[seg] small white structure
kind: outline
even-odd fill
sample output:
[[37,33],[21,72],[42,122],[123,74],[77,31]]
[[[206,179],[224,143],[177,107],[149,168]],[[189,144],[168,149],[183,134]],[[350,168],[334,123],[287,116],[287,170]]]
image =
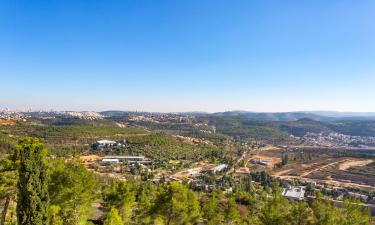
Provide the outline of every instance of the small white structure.
[[123,161],[145,161],[145,156],[106,156],[103,158],[108,159],[117,159]]
[[119,160],[117,159],[111,159],[103,158],[101,162],[103,164],[118,164],[119,162]]
[[266,166],[272,161],[256,158],[258,159],[255,159],[251,160],[252,163]]
[[221,164],[217,166],[212,169],[213,172],[215,173],[220,172],[227,168],[229,166],[226,164]]
[[296,187],[284,188],[282,192],[282,195],[286,198],[292,200],[302,200],[304,199],[305,191],[305,187],[301,186],[300,187]]
[[98,147],[106,147],[113,146],[117,143],[114,141],[104,140],[100,140],[96,142],[96,143]]

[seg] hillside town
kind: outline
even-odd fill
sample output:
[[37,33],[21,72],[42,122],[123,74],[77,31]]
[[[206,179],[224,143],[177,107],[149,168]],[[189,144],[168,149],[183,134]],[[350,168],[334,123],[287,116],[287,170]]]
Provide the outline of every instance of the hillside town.
[[19,120],[24,120],[30,118],[39,118],[44,119],[60,117],[67,118],[76,118],[90,120],[95,120],[102,119],[105,117],[104,116],[97,112],[89,111],[57,111],[53,110],[45,111],[44,110],[34,111],[30,109],[28,110],[11,110],[7,108],[3,109],[0,109],[0,118],[6,119]]
[[307,134],[303,136],[302,140],[309,144],[316,146],[321,146],[339,148],[375,148],[375,137],[354,136],[341,134],[339,133],[314,133],[308,132]]

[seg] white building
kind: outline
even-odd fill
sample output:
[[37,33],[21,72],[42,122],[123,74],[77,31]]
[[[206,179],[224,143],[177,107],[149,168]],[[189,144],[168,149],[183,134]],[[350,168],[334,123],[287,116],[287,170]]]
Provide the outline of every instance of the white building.
[[292,200],[302,200],[304,199],[305,191],[305,187],[301,186],[300,187],[296,187],[284,188],[282,192],[282,195],[286,198]]
[[106,156],[103,158],[108,159],[117,159],[123,161],[143,161],[145,160],[145,156]]
[[114,141],[104,140],[100,140],[96,142],[96,145],[99,147],[108,147],[113,146],[117,143]]
[[109,159],[103,158],[101,162],[103,164],[118,164],[119,162],[119,160],[117,159]]
[[227,168],[229,166],[226,164],[221,164],[217,166],[212,169],[212,171],[216,173],[219,172],[220,172]]

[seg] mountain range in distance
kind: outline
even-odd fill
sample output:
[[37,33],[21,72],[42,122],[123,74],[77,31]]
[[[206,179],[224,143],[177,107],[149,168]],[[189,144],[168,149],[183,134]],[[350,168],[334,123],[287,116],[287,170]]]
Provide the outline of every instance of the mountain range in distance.
[[[195,116],[211,116],[234,117],[240,117],[246,119],[252,120],[271,121],[294,121],[302,119],[310,119],[318,121],[324,121],[347,120],[375,120],[375,112],[349,112],[327,111],[306,111],[284,112],[262,112],[240,111],[228,111],[224,112],[216,112],[212,113],[204,112],[182,112],[177,114],[181,114]],[[120,116],[131,113],[137,113],[141,114],[150,112],[142,112],[120,111],[104,111],[99,113],[105,116]]]
[[310,119],[318,121],[325,121],[346,120],[375,120],[375,112],[347,112],[325,111],[307,111],[285,112],[270,112],[272,113],[264,112],[258,112],[236,111],[229,111],[225,112],[213,113],[213,115],[222,116],[233,116],[242,117],[248,119],[268,121],[294,121],[302,119]]
[[14,111],[6,109],[8,110],[0,110],[0,116],[5,115],[20,114],[34,117],[50,115],[61,116],[67,115],[68,116],[73,116],[77,114],[82,114],[107,117],[119,117],[131,114],[138,114],[142,115],[151,114],[178,114],[199,117],[211,116],[224,117],[236,117],[249,120],[270,121],[296,121],[302,119],[309,119],[317,121],[323,121],[327,122],[331,121],[348,120],[375,120],[375,112],[349,112],[327,111],[305,111],[283,112],[262,112],[242,111],[238,110],[234,111],[216,112],[211,113],[207,112],[183,112],[167,113],[155,112],[111,110],[98,112],[90,111],[56,111],[52,110],[48,111],[34,111],[30,110],[24,111],[20,110]]

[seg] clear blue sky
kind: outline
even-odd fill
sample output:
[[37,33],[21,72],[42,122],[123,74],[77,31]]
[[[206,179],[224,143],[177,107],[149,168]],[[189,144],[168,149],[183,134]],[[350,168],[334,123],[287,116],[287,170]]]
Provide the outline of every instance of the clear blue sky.
[[44,109],[97,110],[114,109],[156,111],[220,111],[231,110],[276,111],[313,110],[375,111],[375,0],[336,0],[255,1],[245,0],[121,0],[117,1],[103,0],[89,1],[85,0],[41,1],[1,0],[0,8],[0,107]]

